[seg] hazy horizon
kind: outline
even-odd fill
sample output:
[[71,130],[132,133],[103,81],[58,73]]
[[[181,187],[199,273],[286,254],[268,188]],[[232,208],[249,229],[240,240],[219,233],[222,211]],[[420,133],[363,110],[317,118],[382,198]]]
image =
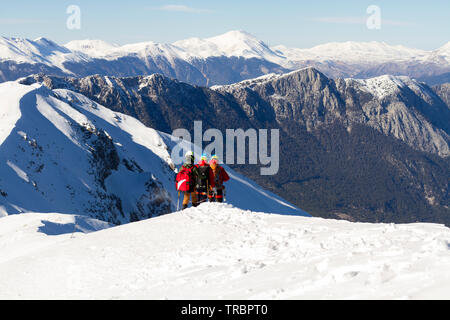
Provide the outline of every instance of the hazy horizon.
[[[426,50],[433,50],[441,47],[449,42],[450,20],[448,16],[450,11],[450,2],[442,0],[433,1],[433,5],[417,1],[380,1],[351,0],[335,2],[329,0],[317,2],[293,2],[286,0],[280,0],[275,3],[268,1],[251,1],[241,2],[234,0],[223,3],[200,0],[182,1],[169,1],[157,0],[153,1],[135,0],[124,3],[113,3],[105,1],[52,1],[30,2],[23,0],[18,0],[3,4],[0,19],[1,35],[8,37],[16,37],[32,39],[46,37],[62,45],[72,40],[97,39],[121,45],[149,41],[160,43],[169,43],[193,37],[204,38],[216,36],[232,30],[245,30],[271,46],[281,45],[298,48],[309,48],[323,43],[352,41],[359,42],[369,42],[374,41]],[[76,4],[80,11],[80,28],[71,29],[67,27],[67,21],[72,15],[67,9]],[[379,9],[380,28],[368,28],[367,21],[375,14],[368,9],[374,6]]]

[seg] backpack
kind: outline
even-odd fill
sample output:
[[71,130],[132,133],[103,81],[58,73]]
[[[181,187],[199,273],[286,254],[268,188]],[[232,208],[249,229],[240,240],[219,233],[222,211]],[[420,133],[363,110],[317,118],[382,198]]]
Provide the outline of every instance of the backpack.
[[217,168],[217,173],[216,175],[213,171],[214,177],[215,186],[217,189],[221,189],[223,185],[222,177],[221,176],[221,172],[222,168],[220,167]]
[[198,173],[197,186],[200,187],[207,187],[207,183],[209,180],[209,175],[210,167],[208,166],[199,166],[198,169]]
[[193,167],[187,168],[183,166],[180,172],[177,174],[175,182],[177,191],[185,192],[189,192],[190,191],[193,184],[192,173],[192,168]]

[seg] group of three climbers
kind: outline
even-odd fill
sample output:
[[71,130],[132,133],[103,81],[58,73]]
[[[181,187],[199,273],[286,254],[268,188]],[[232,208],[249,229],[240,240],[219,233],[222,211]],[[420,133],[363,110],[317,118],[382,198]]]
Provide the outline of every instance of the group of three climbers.
[[225,186],[222,184],[230,179],[224,168],[219,164],[219,160],[217,156],[213,156],[209,162],[207,155],[203,154],[199,163],[195,165],[195,158],[193,152],[190,151],[185,154],[185,161],[176,178],[176,184],[178,192],[184,192],[183,205],[183,209],[187,209],[190,199],[192,199],[192,206],[196,207],[200,204],[209,200],[211,202],[223,202],[224,198]]

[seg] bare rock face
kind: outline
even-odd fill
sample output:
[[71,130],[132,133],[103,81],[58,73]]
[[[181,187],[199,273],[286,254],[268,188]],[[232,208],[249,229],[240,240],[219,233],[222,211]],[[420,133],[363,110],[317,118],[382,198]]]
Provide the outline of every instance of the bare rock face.
[[272,72],[282,73],[289,70],[276,64],[257,58],[248,59],[240,57],[212,57],[205,59],[196,59],[189,61],[177,58],[170,60],[163,56],[141,58],[126,56],[114,60],[98,59],[98,58],[75,62],[69,61],[64,63],[64,69],[51,65],[40,63],[20,63],[10,60],[0,61],[0,82],[13,81],[31,74],[43,73],[62,77],[72,75],[79,77],[87,77],[99,74],[103,76],[130,77],[135,77],[142,75],[162,74],[167,77],[179,79],[190,84],[206,86],[231,83],[260,76]]
[[[344,93],[350,92],[344,95],[348,105],[360,105],[360,112],[356,118],[349,114],[348,118],[350,122],[357,122],[370,126],[388,136],[392,136],[406,143],[413,148],[445,157],[450,155],[449,145],[450,141],[450,125],[448,121],[450,114],[446,105],[428,86],[404,77],[396,77],[385,76],[363,81],[348,80],[341,82],[339,86]],[[368,91],[370,96],[366,97]]]
[[350,130],[355,123],[369,126],[387,136],[395,137],[415,149],[436,154],[445,157],[450,156],[450,109],[447,103],[449,96],[449,85],[435,88],[436,92],[424,84],[405,77],[384,76],[367,80],[342,79],[332,80],[311,67],[302,70],[281,76],[275,75],[242,82],[232,85],[216,87],[212,90],[195,87],[158,75],[130,78],[117,78],[94,76],[79,79],[75,78],[62,79],[54,77],[34,76],[24,80],[25,84],[36,80],[51,88],[71,88],[112,109],[138,118],[146,125],[168,132],[185,123],[185,119],[206,119],[210,127],[215,127],[213,119],[223,114],[233,114],[231,118],[242,119],[242,110],[249,120],[259,122],[273,122],[282,127],[284,123],[294,122],[310,131],[338,121]]
[[312,68],[308,68],[303,70],[258,83],[254,84],[240,86],[239,84],[219,88],[220,91],[230,92],[242,102],[242,91],[250,91],[256,93],[260,100],[266,101],[273,108],[277,122],[281,123],[285,120],[291,120],[295,121],[309,129],[321,124],[334,121],[336,116],[340,114],[343,108],[343,104],[332,80],[329,79],[319,72]]
[[[165,153],[167,145],[156,143],[150,147],[146,148],[129,138],[133,131],[126,124],[129,118],[135,124],[135,120],[122,115],[120,119],[115,118],[116,114],[81,95],[68,90],[49,90],[44,87],[31,88],[26,95],[14,95],[14,89],[23,87],[16,83],[11,83],[11,100],[17,98],[20,118],[14,122],[13,128],[0,147],[2,176],[0,183],[0,200],[3,214],[15,214],[23,212],[56,212],[85,215],[115,224],[121,224],[165,214],[172,212],[176,208],[171,194],[167,190],[169,185],[173,186],[174,173],[166,157],[158,157],[154,151]],[[123,127],[116,126],[111,123],[123,121]],[[50,78],[46,78],[45,83],[50,86],[53,82]]]
[[367,80],[339,79],[335,80],[329,79],[313,68],[308,68],[300,71],[281,76],[244,82],[229,86],[217,87],[218,91],[231,93],[244,107],[250,117],[256,112],[251,107],[266,105],[270,105],[274,111],[277,122],[281,125],[286,121],[294,121],[303,126],[309,131],[337,121],[351,129],[353,124],[363,124],[369,126],[386,135],[394,137],[405,142],[413,148],[445,157],[450,156],[450,113],[445,102],[426,85],[405,77],[384,76]]

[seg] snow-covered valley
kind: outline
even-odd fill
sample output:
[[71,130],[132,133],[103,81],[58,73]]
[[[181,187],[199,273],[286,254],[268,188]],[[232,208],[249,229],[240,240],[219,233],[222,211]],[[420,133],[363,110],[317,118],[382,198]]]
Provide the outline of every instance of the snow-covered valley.
[[[199,207],[172,214],[89,233],[74,232],[73,219],[60,220],[56,214],[24,214],[0,218],[0,298],[7,299],[322,299],[450,299],[450,229],[436,224],[368,224],[304,217],[259,213],[238,209],[226,204],[204,204]],[[108,227],[91,221],[88,231]]]
[[[171,156],[171,149],[178,143],[178,139],[145,126],[135,118],[110,110],[77,93],[64,89],[50,90],[38,84],[28,86],[13,82],[0,84],[0,111],[0,192],[0,216],[28,212],[56,212],[83,215],[117,224],[126,223],[173,212],[177,206],[177,194],[175,188],[175,166]],[[228,168],[230,176],[228,199],[234,205],[249,210],[299,215],[308,215],[274,194],[264,190],[252,181]]]
[[123,45],[111,44],[101,40],[84,39],[71,41],[64,45],[60,45],[51,40],[42,37],[35,40],[11,37],[0,37],[0,81],[14,80],[30,74],[42,72],[53,75],[82,77],[97,74],[115,76],[133,76],[159,73],[191,84],[205,86],[230,84],[239,81],[253,78],[270,73],[282,73],[309,66],[314,67],[331,77],[348,77],[365,79],[386,74],[411,76],[431,84],[443,83],[448,81],[450,67],[448,43],[434,50],[428,51],[380,42],[337,42],[327,43],[310,48],[292,48],[281,45],[270,46],[248,32],[233,30],[217,36],[203,39],[195,37],[170,43],[158,43],[151,41]]

